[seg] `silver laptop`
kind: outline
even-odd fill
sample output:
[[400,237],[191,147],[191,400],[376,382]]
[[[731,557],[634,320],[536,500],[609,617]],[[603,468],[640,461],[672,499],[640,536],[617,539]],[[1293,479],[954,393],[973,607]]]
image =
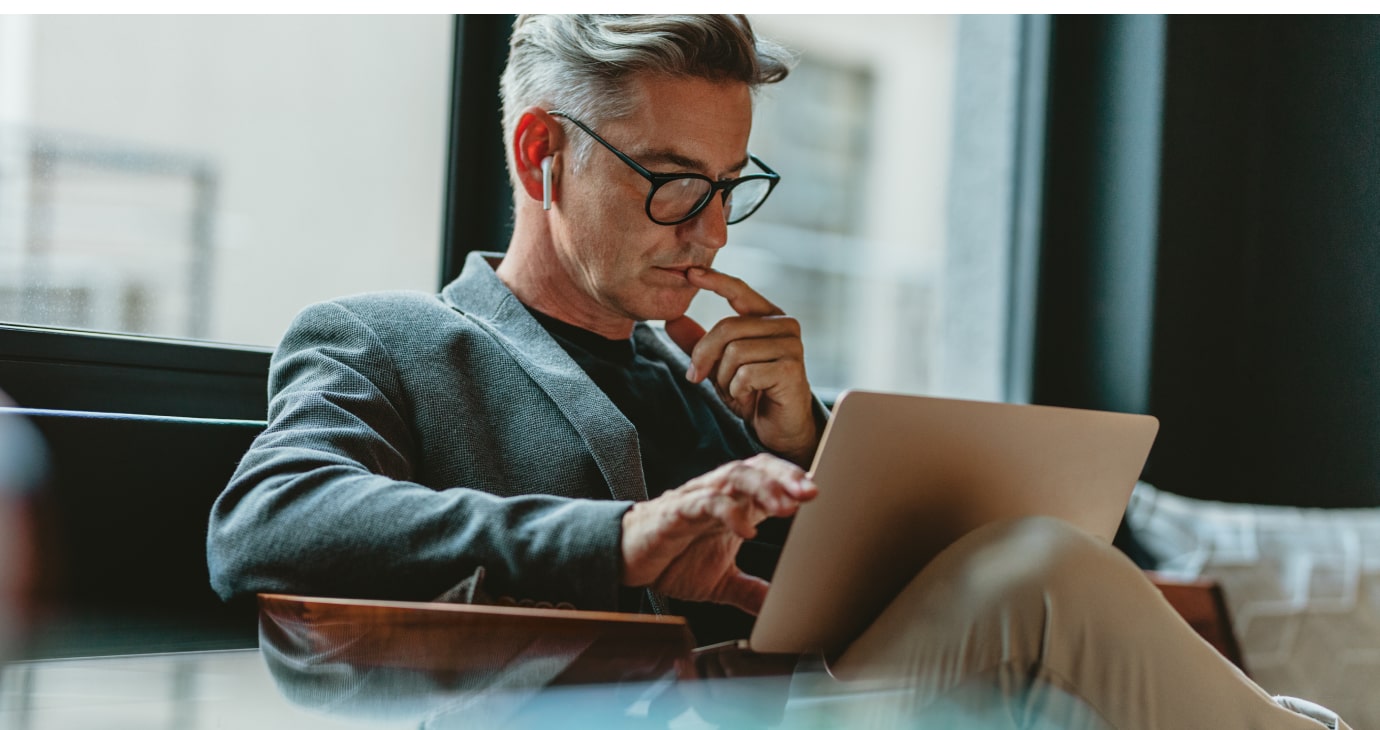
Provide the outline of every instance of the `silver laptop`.
[[811,470],[820,494],[798,510],[762,609],[748,643],[754,651],[798,653],[819,650],[832,657],[843,650],[936,554],[971,530],[994,520],[1037,515],[1057,517],[1109,542],[1114,536],[1158,429],[1158,420],[1149,416],[1049,407],[943,399],[849,390],[838,399]]

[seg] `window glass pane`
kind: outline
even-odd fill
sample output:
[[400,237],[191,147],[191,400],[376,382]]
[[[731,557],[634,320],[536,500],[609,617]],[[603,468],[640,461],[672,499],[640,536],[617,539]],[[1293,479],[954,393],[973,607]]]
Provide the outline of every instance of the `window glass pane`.
[[[769,16],[753,17],[756,30],[802,54],[800,64],[785,82],[763,88],[758,97],[751,150],[783,176],[772,197],[753,217],[733,228],[716,265],[742,278],[802,322],[810,382],[826,394],[851,387],[987,399],[1004,399],[1018,38],[1019,20],[1013,17],[887,16]],[[700,295],[690,313],[707,324],[732,313],[716,296]]]
[[388,287],[433,291],[438,283],[453,23],[445,16],[0,16],[0,321],[274,345],[296,311],[310,302],[347,293]]

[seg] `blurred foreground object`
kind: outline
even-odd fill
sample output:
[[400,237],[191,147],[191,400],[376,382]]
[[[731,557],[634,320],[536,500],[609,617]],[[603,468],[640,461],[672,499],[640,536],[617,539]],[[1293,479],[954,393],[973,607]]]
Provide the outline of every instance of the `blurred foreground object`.
[[[28,624],[33,576],[33,543],[32,510],[30,495],[42,479],[46,468],[46,453],[42,440],[32,426],[23,417],[0,410],[0,664],[11,656],[13,643],[22,635]],[[0,407],[12,405],[5,395],[0,392]]]
[[262,422],[113,413],[18,408],[8,410],[36,430],[46,447],[48,468],[41,489],[32,495],[34,569],[29,602],[31,619],[18,655],[28,659],[253,647],[257,616],[252,601],[227,606],[210,588],[205,555],[205,521],[214,500],[253,438],[264,428]]

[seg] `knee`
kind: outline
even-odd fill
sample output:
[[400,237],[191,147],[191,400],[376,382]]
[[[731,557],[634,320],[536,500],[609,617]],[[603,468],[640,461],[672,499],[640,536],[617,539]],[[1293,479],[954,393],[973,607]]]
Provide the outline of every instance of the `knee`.
[[1001,606],[1037,602],[1047,605],[1053,600],[1059,603],[1097,603],[1099,597],[1123,584],[1144,583],[1142,573],[1111,545],[1063,521],[1047,517],[1028,517],[989,524],[970,533],[950,547],[959,564],[951,566],[955,575],[960,575],[962,588],[976,605]]
[[988,524],[959,539],[934,558],[888,606],[884,612],[850,648],[838,668],[844,673],[871,664],[870,673],[883,674],[921,665],[947,667],[935,676],[936,685],[951,686],[967,675],[1007,664],[1025,670],[1048,656],[1051,637],[1102,636],[1112,627],[1097,624],[1128,615],[1124,610],[1110,610],[1116,601],[1104,593],[1120,591],[1108,583],[1121,580],[1127,572],[1144,582],[1138,570],[1109,545],[1057,519],[1033,517]]

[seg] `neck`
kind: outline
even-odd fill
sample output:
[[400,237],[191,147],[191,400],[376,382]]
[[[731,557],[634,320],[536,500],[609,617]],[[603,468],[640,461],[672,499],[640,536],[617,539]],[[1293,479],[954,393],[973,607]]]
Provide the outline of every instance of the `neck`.
[[595,333],[608,339],[626,339],[631,337],[636,320],[607,311],[577,280],[579,273],[560,260],[544,216],[534,216],[520,208],[515,221],[514,233],[507,252],[496,271],[497,275],[522,303],[558,320]]

